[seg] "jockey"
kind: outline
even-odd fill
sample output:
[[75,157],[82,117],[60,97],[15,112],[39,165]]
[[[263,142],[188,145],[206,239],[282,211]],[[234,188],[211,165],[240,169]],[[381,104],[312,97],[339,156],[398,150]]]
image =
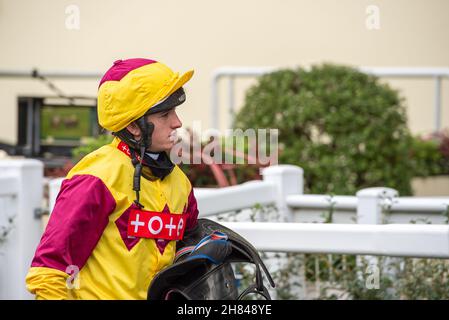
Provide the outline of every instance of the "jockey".
[[146,299],[149,285],[156,274],[173,263],[177,240],[181,240],[186,232],[196,227],[198,213],[196,201],[191,183],[182,171],[170,160],[169,152],[176,142],[176,129],[183,126],[174,109],[185,101],[184,85],[193,76],[193,69],[179,76],[163,63],[147,59],[117,60],[100,81],[98,92],[98,117],[100,125],[115,136],[112,142],[85,156],[68,174],[62,185],[45,231],[38,246],[26,279],[27,289],[39,299]]

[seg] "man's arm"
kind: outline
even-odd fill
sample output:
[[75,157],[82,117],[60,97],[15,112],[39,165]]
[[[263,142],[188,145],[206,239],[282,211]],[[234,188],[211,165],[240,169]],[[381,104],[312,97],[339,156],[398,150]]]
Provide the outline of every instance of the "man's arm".
[[197,220],[199,212],[198,210],[197,201],[194,194],[193,188],[192,186],[188,199],[187,209],[186,212],[187,216],[186,223],[186,231],[184,232],[189,232],[189,230],[193,230],[195,228],[197,224]]
[[108,223],[108,216],[114,211],[116,204],[115,200],[106,186],[99,178],[89,175],[76,175],[70,179],[64,180],[54,208],[45,231],[38,246],[28,274],[26,278],[27,289],[39,299],[69,299],[68,283],[69,274],[77,270],[81,270],[94,249]]

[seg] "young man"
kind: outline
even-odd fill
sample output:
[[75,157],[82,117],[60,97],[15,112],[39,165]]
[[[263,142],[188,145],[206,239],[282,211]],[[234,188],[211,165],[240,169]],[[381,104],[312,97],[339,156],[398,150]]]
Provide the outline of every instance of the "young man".
[[176,129],[182,125],[174,109],[186,100],[182,86],[193,76],[193,69],[181,76],[160,62],[146,59],[117,60],[100,81],[98,96],[98,113],[100,126],[114,133],[115,137],[111,144],[102,147],[83,158],[69,173],[63,183],[48,224],[37,250],[26,280],[28,290],[41,299],[146,299],[148,286],[155,275],[173,262],[177,240],[196,225],[198,213],[196,202],[190,182],[180,169],[169,160],[168,152],[176,142]]

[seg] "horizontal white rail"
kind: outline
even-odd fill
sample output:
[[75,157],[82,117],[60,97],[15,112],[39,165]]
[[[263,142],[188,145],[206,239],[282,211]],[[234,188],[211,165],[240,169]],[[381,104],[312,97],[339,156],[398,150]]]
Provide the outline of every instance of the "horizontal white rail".
[[324,209],[331,208],[332,202],[335,209],[354,210],[354,212],[357,208],[357,197],[353,196],[336,196],[332,197],[328,195],[291,195],[286,198],[287,205],[293,208],[305,208]]
[[445,67],[359,67],[358,69],[363,72],[385,77],[412,77],[414,78],[423,77],[427,78],[432,77],[449,77],[449,68]]
[[244,237],[259,250],[264,251],[310,253],[325,253],[367,255],[376,255],[431,258],[449,258],[449,225],[407,225],[403,224],[379,225],[327,224],[293,223],[235,222],[220,222]]
[[257,203],[263,205],[272,204],[275,200],[276,191],[275,186],[269,183],[261,181],[252,181],[241,185],[222,188],[211,191],[202,192],[195,188],[196,200],[197,198],[199,212],[201,217],[227,212],[249,208],[253,207]]
[[230,77],[239,76],[258,76],[263,75],[267,73],[275,71],[281,69],[277,67],[268,66],[264,67],[239,67],[225,66],[215,69],[212,75],[213,79],[217,79],[224,76],[232,76]]
[[[384,200],[383,205],[389,209],[390,213],[402,212],[413,213],[441,213],[449,209],[449,197],[396,197],[391,200]],[[335,209],[348,210],[356,210],[358,199],[356,196],[335,196],[331,197],[330,195],[291,195],[286,197],[286,202],[288,206],[298,209],[302,208],[319,209],[329,209],[332,205]]]
[[[449,77],[449,67],[358,67],[357,69],[363,72],[386,77],[427,77]],[[214,78],[218,78],[224,76],[256,76],[263,75],[267,73],[283,69],[280,67],[265,66],[259,67],[249,67],[227,66],[216,68],[211,76]],[[310,70],[306,66],[305,70]]]
[[449,198],[447,197],[439,199],[437,198],[414,198],[402,197],[400,198],[396,198],[391,205],[390,212],[437,212],[441,213],[449,209]]
[[[275,200],[276,190],[275,186],[270,183],[262,181],[252,181],[240,185],[222,188],[194,188],[195,197],[197,198],[199,212],[201,217],[250,208],[256,204],[265,205],[273,203]],[[51,212],[54,206],[55,201],[63,180],[63,177],[49,181],[50,194],[49,199],[49,211]]]
[[[251,208],[256,204],[266,205],[276,202],[276,187],[267,181],[252,181],[240,185],[223,188],[195,188],[195,193],[200,211],[200,216],[208,216],[226,212]],[[357,196],[306,195],[298,194],[286,195],[285,202],[288,207],[294,209],[321,209],[326,210],[332,207],[337,210],[357,211],[357,205],[359,200]],[[433,213],[442,213],[449,209],[449,197],[393,197],[395,198],[381,201],[383,207],[387,208],[390,213],[418,213],[422,214]],[[10,195],[17,191],[14,186],[15,182],[13,177],[0,177],[0,195]],[[50,190],[49,209],[52,210],[58,192],[63,178],[54,179],[49,182]]]
[[95,79],[100,79],[103,75],[99,72],[87,72],[71,70],[61,71],[49,71],[51,70],[43,71],[39,71],[37,75],[36,70],[14,70],[0,69],[0,78],[35,78],[39,75],[48,78],[64,78],[71,79],[69,78],[88,79],[88,78]]

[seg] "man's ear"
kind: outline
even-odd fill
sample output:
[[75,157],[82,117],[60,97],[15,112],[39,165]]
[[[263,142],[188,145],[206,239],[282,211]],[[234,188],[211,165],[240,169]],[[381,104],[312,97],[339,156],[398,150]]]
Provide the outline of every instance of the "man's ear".
[[141,131],[140,129],[135,122],[133,122],[126,127],[126,129],[137,139],[135,140],[140,140],[141,135]]

